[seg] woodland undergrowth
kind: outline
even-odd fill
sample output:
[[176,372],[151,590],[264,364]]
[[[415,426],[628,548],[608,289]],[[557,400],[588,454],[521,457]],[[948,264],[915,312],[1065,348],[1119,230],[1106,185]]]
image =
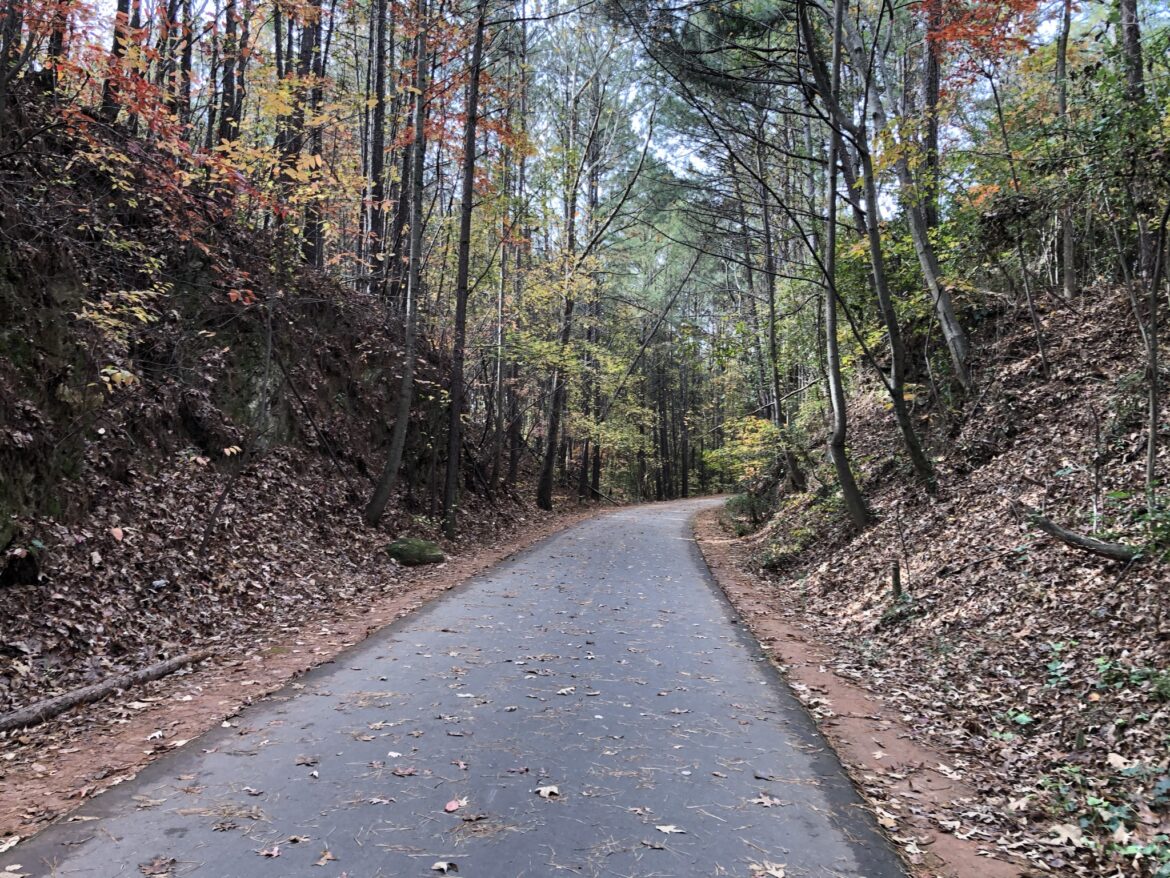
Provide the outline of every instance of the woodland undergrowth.
[[[69,116],[33,94],[20,101],[27,141],[7,157],[0,191],[0,466],[5,475],[0,492],[3,620],[0,636],[0,712],[196,646],[229,647],[245,631],[291,625],[398,588],[400,571],[381,548],[400,534],[440,539],[435,500],[438,475],[428,434],[446,417],[435,388],[444,359],[421,339],[415,373],[420,389],[411,421],[412,447],[400,492],[378,528],[362,525],[359,514],[387,436],[401,362],[400,320],[383,301],[306,268],[284,277],[273,271],[276,235],[241,228],[232,220],[239,196],[225,197],[189,156],[177,156],[122,126]],[[500,490],[490,499],[469,476],[464,525],[448,551],[492,539],[522,526],[525,513],[515,494]]]
[[[895,427],[879,392],[864,393],[854,402],[853,455],[878,522],[852,536],[825,465],[816,468],[809,492],[737,497],[722,515],[729,528],[752,531],[752,511],[761,525],[750,538],[759,572],[773,584],[774,605],[835,650],[835,671],[880,694],[919,737],[951,754],[952,764],[980,794],[936,818],[943,827],[984,841],[1045,871],[1072,874],[1165,875],[1170,873],[1170,780],[1166,731],[1170,726],[1170,580],[1163,556],[1168,520],[1145,515],[1142,354],[1135,344],[1123,291],[1100,289],[1043,314],[1052,377],[1043,378],[1030,323],[1006,313],[981,341],[980,391],[962,412],[918,411],[930,437],[942,488],[934,499],[915,488],[903,461],[890,455]],[[1011,511],[1020,499],[1067,527],[1103,538],[1152,546],[1148,559],[1128,566],[1071,548],[1032,528]],[[893,584],[893,565],[899,567],[900,591]]]

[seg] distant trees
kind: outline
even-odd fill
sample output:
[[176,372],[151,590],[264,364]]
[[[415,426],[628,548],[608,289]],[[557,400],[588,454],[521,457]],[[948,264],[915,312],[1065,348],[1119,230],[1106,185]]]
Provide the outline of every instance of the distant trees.
[[[60,0],[3,0],[0,4],[0,126],[6,133],[31,88],[49,89],[59,103],[59,125],[114,125],[163,145],[174,158],[173,183],[216,193],[227,221],[270,242],[276,284],[316,269],[388,303],[404,356],[385,382],[383,453],[364,512],[376,523],[399,491],[456,535],[462,496],[469,490],[491,496],[531,479],[539,507],[551,509],[559,492],[587,499],[685,496],[751,476],[795,491],[832,486],[854,527],[869,522],[858,462],[850,458],[850,398],[860,389],[878,388],[899,432],[897,455],[927,492],[937,487],[926,406],[949,413],[977,399],[982,375],[969,336],[1000,295],[1027,308],[1035,327],[1038,369],[1048,369],[1045,310],[1072,306],[1100,276],[1128,284],[1149,367],[1145,385],[1149,447],[1157,441],[1158,331],[1166,272],[1164,218],[1170,187],[1156,166],[1166,152],[1167,16],[1145,0],[928,2],[910,6],[795,0],[757,7],[616,0],[585,10],[559,1],[538,8],[522,0],[365,0],[361,1],[127,0],[112,8]],[[741,467],[727,443],[775,441],[771,471]],[[419,356],[442,363],[442,384],[415,382]],[[247,307],[267,307],[252,291],[226,286],[222,292]],[[1156,508],[1161,474],[1149,463],[1150,509]],[[423,417],[418,400],[440,404],[444,418]]]

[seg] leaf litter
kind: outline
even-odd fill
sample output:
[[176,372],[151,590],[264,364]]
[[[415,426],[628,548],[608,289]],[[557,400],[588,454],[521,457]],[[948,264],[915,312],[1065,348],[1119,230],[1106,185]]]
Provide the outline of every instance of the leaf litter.
[[[1123,293],[1108,291],[1086,298],[1080,311],[1050,311],[1052,380],[1039,378],[1028,326],[1017,326],[991,347],[989,384],[981,393],[979,409],[956,426],[937,463],[945,489],[935,501],[881,467],[898,440],[890,416],[875,394],[854,405],[854,455],[879,521],[857,537],[803,495],[784,499],[784,511],[760,532],[737,542],[701,523],[702,546],[741,571],[733,600],[767,647],[788,652],[792,637],[818,651],[822,671],[882,696],[901,733],[947,757],[925,765],[891,765],[891,743],[866,751],[868,765],[855,776],[888,830],[905,826],[908,816],[978,847],[985,867],[1001,861],[1052,874],[1154,876],[1170,866],[1170,768],[1163,731],[1170,725],[1170,694],[1165,621],[1170,615],[1170,575],[1165,564],[1122,565],[1067,548],[1014,519],[1006,501],[1018,497],[1067,526],[1091,533],[1093,496],[1110,517],[1111,539],[1142,543],[1141,522],[1120,512],[1129,497],[1142,497],[1142,467],[1132,465],[1133,432],[1120,421],[1131,401],[1125,378],[1143,367],[1129,331],[1113,316],[1129,308]],[[819,721],[840,724],[833,702],[808,684],[792,688]],[[965,792],[941,803],[928,794],[932,772]],[[888,572],[893,561],[901,565],[904,594],[899,604],[891,594]],[[912,863],[928,856],[910,835],[899,835]],[[1158,466],[1170,469],[1170,451],[1161,443]],[[768,619],[790,619],[783,638]],[[789,551],[802,538],[807,550]]]

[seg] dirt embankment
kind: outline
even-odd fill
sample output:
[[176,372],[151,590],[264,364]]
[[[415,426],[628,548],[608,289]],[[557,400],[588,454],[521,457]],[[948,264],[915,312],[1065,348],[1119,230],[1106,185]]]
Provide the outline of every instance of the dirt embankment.
[[[1156,552],[1137,565],[1115,562],[1063,545],[1012,514],[1018,500],[1068,528],[1133,545],[1166,542],[1166,496],[1149,516],[1144,497],[1144,364],[1124,292],[1099,291],[1042,316],[1050,373],[1045,377],[1030,326],[1022,319],[976,345],[982,356],[978,393],[957,413],[920,412],[940,477],[940,494],[928,498],[909,476],[889,412],[878,393],[853,398],[849,448],[877,522],[861,534],[852,534],[831,491],[812,492],[778,498],[778,511],[761,530],[739,541],[707,529],[708,546],[730,553],[720,563],[736,572],[746,612],[805,686],[837,677],[876,699],[904,732],[886,731],[872,752],[892,753],[899,733],[935,751],[961,788],[927,818],[934,829],[970,841],[1028,874],[1164,876],[1170,872],[1170,569]],[[895,793],[885,761],[855,753],[860,780],[896,816],[897,832],[918,804]],[[1158,471],[1170,472],[1167,435],[1160,436]],[[843,707],[836,695],[826,707],[835,714],[872,712]],[[902,593],[895,594],[890,570],[899,567]],[[791,636],[820,646],[810,653]],[[874,734],[861,731],[865,749]],[[927,849],[943,850],[938,837]]]
[[731,536],[721,522],[719,510],[706,510],[699,515],[694,523],[697,542],[716,580],[770,657],[778,664],[793,691],[811,713],[875,813],[879,823],[900,848],[905,859],[923,875],[944,878],[1017,878],[1021,863],[1007,859],[973,837],[957,834],[954,812],[975,799],[975,790],[962,780],[961,773],[947,764],[948,755],[915,740],[899,716],[876,695],[834,671],[833,650],[786,616],[776,614],[772,585],[746,571],[750,564],[742,543]]

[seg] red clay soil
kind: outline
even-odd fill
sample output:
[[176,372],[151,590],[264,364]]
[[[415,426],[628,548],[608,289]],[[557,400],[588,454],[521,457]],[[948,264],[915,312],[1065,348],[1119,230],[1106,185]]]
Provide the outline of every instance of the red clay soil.
[[731,538],[720,522],[718,508],[701,512],[694,523],[697,542],[717,582],[770,657],[778,664],[790,686],[815,720],[892,840],[899,846],[916,875],[926,878],[1013,878],[1028,873],[1024,865],[1002,860],[1003,854],[966,837],[952,815],[977,794],[947,764],[947,757],[912,739],[910,731],[880,699],[830,670],[832,650],[777,614],[769,595],[772,585],[744,571],[748,565],[742,542]]
[[42,725],[9,736],[0,755],[0,848],[17,836],[25,839],[102,791],[130,779],[150,762],[224,721],[251,702],[282,687],[311,668],[332,661],[339,653],[509,556],[601,510],[570,509],[556,515],[536,517],[500,542],[467,545],[446,564],[397,572],[391,589],[364,602],[332,609],[323,604],[323,612],[303,624],[283,627],[275,618],[270,628],[226,644],[216,656],[190,669],[89,706],[78,708]]

